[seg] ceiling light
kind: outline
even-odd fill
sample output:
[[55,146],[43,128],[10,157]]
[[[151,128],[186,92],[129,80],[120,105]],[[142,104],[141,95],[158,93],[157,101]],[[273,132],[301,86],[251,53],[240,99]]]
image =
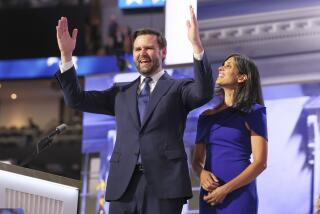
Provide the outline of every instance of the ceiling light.
[[11,99],[16,100],[18,98],[17,94],[13,93],[10,95]]

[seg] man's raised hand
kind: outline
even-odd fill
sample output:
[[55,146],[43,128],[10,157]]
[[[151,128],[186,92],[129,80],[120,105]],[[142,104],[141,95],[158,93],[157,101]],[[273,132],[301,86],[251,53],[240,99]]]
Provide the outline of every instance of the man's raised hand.
[[66,17],[61,17],[58,22],[58,25],[56,26],[57,38],[58,45],[61,53],[61,63],[63,64],[72,60],[72,54],[75,48],[76,40],[78,32],[78,30],[77,29],[73,29],[72,34],[71,36],[68,29],[68,22]]
[[190,4],[189,8],[190,12],[190,20],[187,21],[188,37],[188,38],[192,45],[194,53],[200,54],[203,50],[202,44],[200,38],[198,24],[194,11],[193,7]]

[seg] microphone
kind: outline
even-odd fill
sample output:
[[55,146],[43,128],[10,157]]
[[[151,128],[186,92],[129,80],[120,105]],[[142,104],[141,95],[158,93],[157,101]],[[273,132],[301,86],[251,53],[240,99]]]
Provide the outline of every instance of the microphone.
[[47,136],[39,141],[36,145],[36,147],[32,154],[23,161],[21,161],[23,162],[19,165],[24,166],[28,164],[37,157],[37,155],[52,145],[53,140],[55,136],[61,133],[66,130],[67,126],[67,125],[63,123],[55,128],[55,130],[53,131]]
[[54,137],[59,134],[66,130],[67,126],[67,125],[63,123],[63,124],[60,125],[56,127],[56,129],[49,134],[49,135],[42,139],[37,143],[36,148],[37,154],[38,154],[45,149],[50,146],[52,142]]
[[63,124],[60,125],[56,127],[56,129],[48,135],[48,139],[49,138],[55,137],[54,136],[59,134],[66,130],[67,126],[67,125],[63,123]]

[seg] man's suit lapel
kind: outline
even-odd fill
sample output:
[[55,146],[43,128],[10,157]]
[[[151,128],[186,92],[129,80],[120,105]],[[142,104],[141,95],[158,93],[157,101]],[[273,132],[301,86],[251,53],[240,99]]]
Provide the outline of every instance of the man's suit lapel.
[[140,82],[140,78],[137,78],[132,85],[128,89],[125,93],[126,96],[127,106],[124,106],[124,108],[128,108],[130,113],[132,117],[134,122],[138,129],[140,129],[140,120],[138,115],[137,104],[137,90]]
[[166,72],[158,81],[151,95],[150,100],[146,109],[146,111],[143,120],[141,124],[141,128],[142,130],[148,120],[152,114],[152,113],[159,102],[162,96],[167,92],[174,82],[171,78]]

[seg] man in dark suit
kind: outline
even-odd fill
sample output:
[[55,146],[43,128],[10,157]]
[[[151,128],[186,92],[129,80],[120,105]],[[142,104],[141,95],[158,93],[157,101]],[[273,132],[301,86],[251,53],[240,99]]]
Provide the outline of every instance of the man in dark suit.
[[68,31],[67,19],[63,17],[59,20],[57,28],[57,39],[61,54],[61,61],[60,70],[55,74],[64,93],[65,101],[69,106],[82,111],[105,114],[115,115],[117,127],[117,136],[115,146],[110,161],[110,168],[106,191],[106,200],[110,202],[110,214],[176,214],[181,213],[183,205],[192,195],[187,159],[183,142],[183,135],[187,114],[193,109],[199,107],[209,101],[213,94],[213,87],[212,72],[205,55],[199,36],[197,21],[192,7],[190,7],[191,20],[187,23],[188,31],[188,37],[192,45],[194,53],[194,66],[195,72],[194,79],[184,79],[176,80],[171,78],[163,69],[163,62],[166,56],[166,40],[159,32],[149,29],[144,29],[136,31],[133,36],[133,55],[136,66],[140,74],[139,78],[129,83],[114,84],[111,88],[104,91],[84,91],[80,88],[72,62],[72,53],[75,47],[77,30],[73,29],[71,37]]

